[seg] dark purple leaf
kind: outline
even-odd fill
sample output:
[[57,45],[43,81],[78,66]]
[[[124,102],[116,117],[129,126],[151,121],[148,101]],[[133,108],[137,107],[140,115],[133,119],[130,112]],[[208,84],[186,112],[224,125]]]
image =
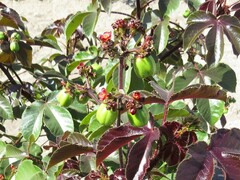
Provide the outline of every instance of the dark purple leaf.
[[47,168],[48,169],[60,162],[72,157],[79,155],[83,153],[93,152],[93,147],[89,146],[84,146],[73,144],[69,144],[64,146],[63,146],[54,152],[52,155]]
[[214,172],[214,163],[213,158],[209,152],[207,151],[208,149],[208,145],[204,142],[197,142],[199,143],[195,144],[189,148],[189,150],[190,158],[189,158],[185,160],[179,165],[176,176],[176,179],[184,179],[188,180],[193,179],[199,180],[203,179],[208,180],[212,180],[212,179]]
[[231,130],[221,129],[217,131],[217,133],[212,136],[210,146],[210,152],[219,163],[222,167],[223,169],[231,178],[236,179],[240,179],[240,130],[235,128]]
[[134,145],[131,149],[129,153],[127,166],[126,167],[126,175],[127,179],[143,179],[146,173],[147,168],[149,167],[151,150],[152,150],[152,142],[158,139],[159,139],[160,134],[158,129],[153,129],[155,130],[149,130],[149,131],[144,138],[143,138]]
[[96,161],[97,166],[108,156],[113,152],[126,144],[132,140],[140,136],[145,134],[147,132],[142,128],[138,128],[130,126],[120,126],[120,127],[109,129],[110,130],[106,132],[99,141],[98,143],[96,157],[97,158]]
[[240,10],[237,10],[234,15],[234,16],[240,20]]
[[199,7],[199,10],[213,12],[213,1],[211,0],[209,0],[205,2]]
[[28,44],[24,43],[26,42],[19,41],[20,50],[16,53],[17,58],[21,63],[23,66],[27,67],[31,67],[32,63],[32,47]]
[[231,11],[235,11],[240,10],[240,2],[237,2],[232,5],[231,6],[229,9]]
[[3,26],[9,26],[14,28],[18,28],[18,27],[22,29],[23,30],[25,30],[25,28],[24,24],[21,19],[19,15],[16,11],[12,9],[7,7],[1,6],[0,9],[1,7],[0,15],[3,17],[0,17],[0,25]]

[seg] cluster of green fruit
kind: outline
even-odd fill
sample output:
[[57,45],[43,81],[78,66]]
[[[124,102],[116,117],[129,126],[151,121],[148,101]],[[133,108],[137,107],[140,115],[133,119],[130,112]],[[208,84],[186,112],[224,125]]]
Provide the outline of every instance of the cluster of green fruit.
[[[9,47],[12,52],[18,52],[20,49],[19,42],[21,39],[21,35],[18,33],[17,32],[13,32],[11,35],[10,40],[10,45]],[[4,41],[8,39],[8,37],[4,32],[0,31],[0,40]]]

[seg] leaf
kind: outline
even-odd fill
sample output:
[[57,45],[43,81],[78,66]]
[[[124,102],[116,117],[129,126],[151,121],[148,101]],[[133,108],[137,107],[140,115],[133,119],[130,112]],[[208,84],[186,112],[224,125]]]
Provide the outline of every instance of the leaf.
[[154,41],[154,45],[153,43],[155,49],[157,53],[157,55],[161,53],[166,47],[168,42],[169,35],[169,31],[168,27],[169,23],[169,19],[170,18],[166,17],[163,22],[162,20],[158,26],[157,24],[157,28],[156,26],[153,37]]
[[191,8],[189,9],[194,8],[193,10],[197,10],[200,6],[203,2],[204,4],[204,0],[187,0],[188,6]]
[[32,47],[28,44],[24,43],[26,42],[19,41],[20,50],[16,53],[16,56],[19,61],[20,61],[23,66],[27,67],[31,67],[32,63]]
[[97,146],[96,161],[97,166],[108,156],[116,150],[129,142],[134,139],[144,134],[143,129],[130,126],[121,126],[119,127],[113,128],[108,131],[103,135],[99,141]]
[[202,179],[211,180],[213,176],[214,172],[214,163],[213,158],[207,151],[208,145],[204,142],[202,142],[200,141],[189,148],[189,154],[191,155],[189,159],[184,160],[179,166],[177,170],[176,179]]
[[216,20],[215,16],[209,13],[208,13],[201,11],[196,11],[189,16],[187,23],[189,24],[185,31],[183,35],[183,46],[185,50],[186,50],[191,47],[191,46],[203,31],[207,28],[214,25]]
[[207,179],[211,180],[213,176],[214,172],[214,165],[218,165],[215,168],[221,168],[225,177],[222,178],[226,179],[226,176],[232,179],[239,179],[240,177],[240,130],[235,128],[230,130],[224,129],[220,129],[211,137],[211,141],[209,146],[204,142],[199,142],[191,146],[189,150],[190,157],[182,162],[179,166],[177,172],[176,179]]
[[18,13],[13,9],[8,7],[3,7],[5,8],[1,8],[0,15],[0,26],[9,26],[14,28],[18,28],[18,27],[22,29],[23,30],[25,30],[25,28],[24,24],[21,19]]
[[215,24],[208,33],[206,37],[206,41],[207,51],[208,49],[206,60],[208,64],[208,65],[215,64],[213,63],[218,64],[219,62],[222,58],[224,50],[224,45],[223,32],[223,28],[220,23]]
[[68,41],[71,37],[74,32],[77,28],[83,21],[84,18],[90,14],[90,12],[77,12],[76,14],[72,16],[66,21],[65,26],[64,33],[66,37],[66,41]]
[[103,7],[103,8],[105,11],[106,12],[109,14],[111,13],[112,4],[112,0],[100,0],[100,2]]
[[226,102],[226,92],[222,90],[218,87],[217,86],[199,85],[193,85],[195,86],[188,87],[180,92],[175,94],[170,98],[169,102],[171,102],[182,99],[197,98],[215,99],[221,100],[225,102]]
[[143,20],[142,18],[142,22],[144,26],[144,27],[146,30],[150,29],[160,23],[160,19],[159,14],[160,14],[159,10],[153,10],[151,11],[147,11],[144,15]]
[[62,135],[67,131],[72,132],[74,131],[74,126],[72,117],[68,110],[63,107],[58,106],[54,104],[49,104],[51,103],[47,104],[46,105],[44,113],[44,121],[46,125],[53,135],[57,136]]
[[15,176],[15,179],[17,180],[21,180],[23,179],[28,180],[41,179],[45,179],[46,177],[44,176],[47,176],[43,174],[43,172],[38,166],[34,165],[32,160],[25,160],[21,162],[18,167],[17,172]]
[[92,35],[94,31],[98,18],[99,12],[91,12],[83,19],[83,23],[82,25],[84,34],[88,37],[90,38]]
[[213,126],[222,116],[225,111],[225,103],[223,101],[208,99],[198,99],[196,104],[200,114],[203,118],[205,120],[211,125]]
[[0,142],[0,159],[3,159],[1,158],[5,155],[6,151],[6,148],[7,144],[5,142],[1,141]]
[[79,133],[75,132],[72,133],[68,136],[67,141],[71,143],[72,144],[82,145],[87,146],[92,146],[92,143],[83,135]]
[[175,10],[179,7],[180,1],[172,0],[165,0],[161,1],[158,1],[158,4],[161,17],[168,16],[170,17],[171,15],[172,12],[173,14],[174,10]]
[[14,118],[13,111],[12,107],[9,102],[4,96],[0,95],[0,116],[4,119],[12,119]]
[[203,74],[211,78],[211,80],[212,80],[217,83],[222,87],[227,90],[231,92],[235,92],[236,88],[236,85],[237,81],[235,72],[233,71],[231,67],[225,64],[221,63],[217,65],[219,66],[214,66],[209,68],[204,71],[203,70]]
[[52,154],[51,158],[47,167],[47,169],[48,169],[60,162],[72,157],[77,156],[81,154],[86,153],[93,152],[93,147],[91,146],[81,145],[73,144],[69,144],[61,147]]
[[21,126],[22,132],[24,138],[29,141],[31,136],[31,140],[35,141],[39,136],[41,132],[42,127],[42,123],[44,111],[44,104],[43,102],[35,101],[35,102],[25,109],[22,115],[22,122]]
[[178,92],[183,89],[187,87],[197,76],[198,72],[194,69],[186,69],[188,70],[184,71],[183,75],[181,76],[176,77],[174,84],[174,92]]
[[143,179],[150,164],[150,156],[152,149],[152,144],[155,140],[159,139],[160,133],[158,129],[156,128],[153,130],[149,130],[149,133],[146,134],[146,136],[136,143],[131,149],[128,156],[128,162],[126,166],[126,178],[129,179]]
[[240,23],[238,19],[236,17],[227,15],[221,15],[218,20],[220,21],[223,26],[224,30],[224,32],[233,46],[235,51],[237,52],[237,56],[238,55],[240,54]]
[[[189,116],[189,112],[187,110],[183,109],[174,109],[170,108],[168,111],[167,119],[174,119],[182,117],[186,117]],[[163,119],[164,117],[164,112],[160,112],[162,113],[157,113],[159,114],[154,115],[154,119],[159,120],[159,119]]]
[[27,157],[27,154],[16,147],[10,144],[7,144],[6,146],[6,150],[5,157],[8,158],[13,158],[22,159]]

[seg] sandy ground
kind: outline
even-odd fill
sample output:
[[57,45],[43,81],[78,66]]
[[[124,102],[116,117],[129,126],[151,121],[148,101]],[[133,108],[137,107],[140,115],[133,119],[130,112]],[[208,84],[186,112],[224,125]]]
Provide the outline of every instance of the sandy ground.
[[[65,18],[70,14],[85,10],[90,1],[91,0],[26,0],[0,0],[9,7],[15,9],[21,16],[26,17],[28,21],[26,24],[30,33],[33,37],[39,35],[43,29],[54,21],[58,19]],[[237,102],[231,105],[227,114],[226,113],[227,123],[226,127],[230,128],[235,127],[240,127],[240,99],[239,101],[240,93],[240,83],[238,83],[236,91],[238,93],[231,93],[230,95],[236,98]],[[117,19],[124,17],[120,15],[108,15],[101,12],[96,28],[99,34],[100,33],[111,30],[111,24]],[[223,60],[233,68],[237,75],[238,82],[240,82],[240,58],[237,59],[232,53],[231,47],[227,41],[224,54]],[[133,0],[121,0],[114,3],[112,7],[112,11],[118,11],[128,13],[132,11]],[[33,62],[38,62],[42,58],[47,57],[53,53],[52,49],[47,48],[42,50],[36,48],[34,51]],[[180,15],[182,14],[186,7],[182,1],[181,3],[181,7],[175,14],[174,12],[173,20],[178,23],[183,24],[185,20]],[[13,135],[14,130],[18,129],[19,125],[15,122],[7,121],[6,125],[12,128],[7,130]],[[237,0],[228,0],[228,3],[232,2]],[[156,2],[153,6],[157,6]]]

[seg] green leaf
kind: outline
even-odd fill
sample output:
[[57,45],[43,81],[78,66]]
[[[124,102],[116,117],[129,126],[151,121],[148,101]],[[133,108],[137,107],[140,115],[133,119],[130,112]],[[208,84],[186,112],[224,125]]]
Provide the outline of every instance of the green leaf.
[[90,134],[89,139],[90,140],[94,140],[92,139],[97,138],[103,135],[109,128],[108,126],[100,126],[100,127]]
[[25,160],[23,161],[19,164],[17,172],[15,176],[15,179],[18,180],[23,180],[23,179],[27,180],[44,179],[46,178],[46,176],[41,169],[37,166],[33,164],[32,160]]
[[175,1],[177,0],[161,0],[161,1],[159,0],[158,3],[160,13],[161,17],[168,16],[170,17],[171,16],[171,12],[172,14],[179,6],[180,2],[179,0]]
[[208,33],[206,37],[206,44],[208,52],[206,58],[208,65],[214,64],[212,63],[218,64],[219,62],[222,58],[224,50],[224,45],[223,32],[223,28],[220,24],[216,24],[215,26],[211,28],[211,29]]
[[12,107],[9,102],[4,96],[0,95],[0,116],[4,119],[12,119],[14,118],[13,111]]
[[18,52],[16,53],[15,53],[17,57],[17,58],[21,63],[23,66],[27,67],[31,67],[32,61],[32,47],[28,44],[24,42],[20,41],[18,42],[20,47],[20,48]]
[[196,77],[198,72],[194,69],[188,69],[182,74],[184,75],[176,77],[174,85],[174,92],[178,92],[183,89],[187,87]]
[[13,158],[22,159],[28,156],[27,155],[27,154],[16,147],[10,144],[7,144],[6,146],[6,150],[5,157],[8,158]]
[[81,130],[81,127],[88,126],[93,115],[94,116],[96,113],[96,111],[95,111],[88,113],[82,121],[81,120],[80,128]]
[[46,104],[46,105],[44,113],[44,117],[45,117],[44,121],[46,125],[53,135],[57,136],[65,134],[63,133],[65,132],[73,132],[74,130],[74,126],[72,117],[68,110],[66,108],[58,106],[59,105],[51,104]]
[[195,8],[192,10],[197,10],[200,6],[200,5],[206,1],[202,0],[187,0],[187,3],[191,10],[191,8]]
[[214,66],[204,71],[203,70],[203,74],[211,78],[211,80],[218,84],[225,89],[231,92],[235,92],[237,83],[236,75],[234,71],[235,70],[232,70],[230,66],[229,66],[225,64],[221,63],[216,67]]
[[112,1],[110,0],[100,0],[100,2],[102,6],[106,13],[107,12],[109,15],[111,13],[112,3]]
[[6,151],[6,146],[7,146],[5,142],[1,141],[0,142],[0,159],[5,155]]
[[200,114],[203,118],[206,121],[211,125],[213,126],[221,117],[225,111],[225,104],[224,102],[219,100],[203,99],[198,99],[196,104]]
[[221,15],[218,20],[220,21],[223,26],[224,30],[224,32],[227,36],[229,40],[232,44],[238,56],[240,53],[240,23],[238,19],[236,17],[227,15]]
[[191,47],[191,46],[203,31],[207,28],[214,25],[216,20],[215,16],[209,13],[208,13],[201,11],[196,11],[190,15],[187,22],[189,25],[186,29],[183,35],[183,46],[185,50]]
[[150,29],[155,26],[161,22],[160,19],[159,14],[160,14],[159,10],[151,10],[153,11],[148,11],[145,13],[143,18],[142,21],[143,24],[145,29],[147,30]]
[[63,146],[56,150],[52,155],[47,168],[48,169],[60,162],[68,158],[69,158],[86,153],[93,152],[93,147],[89,146],[73,144],[70,144]]
[[42,102],[35,101],[35,102],[25,109],[22,115],[22,122],[21,126],[22,132],[24,138],[29,141],[31,136],[31,140],[35,141],[39,136],[41,132],[42,127],[42,123],[44,110],[44,103]]
[[154,40],[154,44],[153,44],[155,49],[157,53],[158,54],[159,54],[166,48],[168,41],[169,35],[169,31],[168,27],[169,23],[169,18],[167,17],[158,25],[157,25],[156,29],[155,29],[153,38]]
[[[175,109],[169,108],[168,115],[167,114],[167,119],[175,119],[177,118],[189,116],[189,112],[187,110],[183,109]],[[157,115],[154,115],[154,119],[156,120],[163,119],[164,115],[164,112],[160,112],[162,113],[158,113]]]
[[90,38],[92,35],[94,31],[98,18],[99,12],[90,12],[90,14],[89,14],[84,18],[82,26],[83,27],[83,31],[86,36]]
[[83,21],[84,18],[90,14],[90,12],[77,12],[77,13],[69,18],[65,24],[65,26],[64,33],[66,37],[66,41],[68,41],[71,37],[74,32],[77,28]]

